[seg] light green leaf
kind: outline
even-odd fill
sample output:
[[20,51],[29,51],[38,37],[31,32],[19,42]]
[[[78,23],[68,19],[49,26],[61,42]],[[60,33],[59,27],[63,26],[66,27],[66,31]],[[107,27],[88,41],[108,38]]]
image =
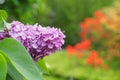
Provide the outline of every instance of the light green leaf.
[[3,55],[0,53],[0,80],[6,80],[7,68],[7,64],[5,59]]
[[3,32],[4,30],[4,22],[2,21],[0,21],[0,32]]
[[[6,72],[8,72],[6,80],[12,80],[10,79],[15,80],[22,80],[23,78],[23,77],[16,69],[10,61],[4,54],[6,54],[1,51],[0,52],[0,53],[4,55],[5,58],[6,58],[8,71]],[[11,77],[12,75],[12,79]]]
[[[39,70],[36,65],[35,62],[34,62],[29,54],[23,46],[22,44],[21,44],[17,41],[13,39],[7,38],[5,39],[3,39],[0,43],[0,49],[6,56],[10,61],[19,73],[23,76],[25,76],[23,77],[27,80],[41,80],[41,76],[40,75]],[[14,73],[13,77],[15,75]]]
[[39,59],[36,63],[37,67],[38,66],[40,73],[42,71],[44,73],[48,73],[49,72],[45,62],[44,59]]
[[7,15],[6,11],[2,10],[0,10],[0,31],[3,31],[4,27],[4,24],[3,19],[6,20],[7,20]]
[[[23,75],[21,74],[20,73],[15,67],[14,64],[11,63],[9,59],[7,59],[8,72],[9,76],[11,76],[13,80],[21,80],[25,77],[21,76]],[[9,80],[9,79],[8,78],[8,80]]]
[[11,24],[7,22],[2,18],[4,25],[9,31],[10,27]]
[[1,22],[3,17],[4,20],[7,20],[7,14],[5,10],[0,10],[0,20]]

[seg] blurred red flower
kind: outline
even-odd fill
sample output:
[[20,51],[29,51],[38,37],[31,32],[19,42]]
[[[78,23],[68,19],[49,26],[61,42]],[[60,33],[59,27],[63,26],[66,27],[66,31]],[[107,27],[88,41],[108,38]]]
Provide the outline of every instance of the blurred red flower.
[[75,48],[70,45],[69,44],[66,48],[66,50],[68,54],[70,57],[74,55],[78,52],[76,48]]
[[90,40],[84,40],[80,42],[75,45],[75,48],[81,50],[88,50],[90,46],[91,42]]
[[103,58],[98,55],[97,51],[94,50],[92,51],[91,52],[88,56],[86,60],[86,64],[89,65],[93,65],[95,67],[103,66],[104,62],[103,63]]
[[99,10],[97,10],[94,14],[95,17],[99,18],[103,17],[103,15],[101,11]]

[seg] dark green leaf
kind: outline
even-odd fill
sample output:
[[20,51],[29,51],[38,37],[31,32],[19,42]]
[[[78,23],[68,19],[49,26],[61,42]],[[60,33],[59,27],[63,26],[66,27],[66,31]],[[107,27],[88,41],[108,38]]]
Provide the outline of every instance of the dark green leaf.
[[8,73],[6,79],[7,80],[14,80],[12,78]]

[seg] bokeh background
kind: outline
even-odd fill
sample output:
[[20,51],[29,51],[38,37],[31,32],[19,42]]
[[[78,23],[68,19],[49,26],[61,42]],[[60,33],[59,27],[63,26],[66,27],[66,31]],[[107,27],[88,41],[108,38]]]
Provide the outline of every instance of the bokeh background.
[[48,68],[49,72],[46,72],[43,76],[45,80],[120,80],[120,0],[0,0],[0,9],[2,9],[6,10],[8,14],[8,18],[7,22],[11,22],[14,20],[18,20],[24,23],[25,24],[33,24],[38,23],[43,26],[53,26],[62,30],[66,36],[65,43],[63,47],[63,50],[57,52],[45,58]]

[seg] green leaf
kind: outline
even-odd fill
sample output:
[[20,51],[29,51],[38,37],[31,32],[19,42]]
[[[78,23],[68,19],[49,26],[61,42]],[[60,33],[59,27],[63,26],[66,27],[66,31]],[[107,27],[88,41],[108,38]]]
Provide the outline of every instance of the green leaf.
[[0,21],[0,32],[3,32],[4,28],[4,22],[2,21]]
[[[29,54],[23,46],[22,44],[21,44],[17,41],[13,39],[7,38],[5,39],[3,39],[0,43],[0,50],[5,53],[3,54],[6,55],[6,56],[10,61],[19,73],[23,76],[25,76],[23,77],[27,80],[40,80],[42,79],[40,75],[39,70],[36,65],[35,62],[34,62]],[[15,74],[11,76],[12,78]]]
[[7,20],[7,14],[5,10],[0,10],[0,20],[1,22],[3,17],[4,20]]
[[11,24],[6,22],[3,18],[2,18],[4,25],[9,31],[10,27]]
[[44,60],[45,59],[39,59],[36,63],[37,67],[38,66],[40,73],[42,71],[44,73],[49,73],[48,69]]
[[14,66],[8,58],[9,57],[6,57],[5,53],[1,51],[0,52],[1,54],[2,52],[3,56],[4,54],[7,61],[8,72],[7,79],[8,80],[12,80],[10,79],[15,80],[23,80],[24,78]]
[[14,80],[12,78],[8,73],[6,79],[7,80]]
[[7,68],[7,64],[5,59],[3,55],[0,53],[0,80],[6,80]]
[[6,20],[7,20],[7,15],[6,11],[2,10],[0,10],[0,31],[3,31],[4,27],[4,24],[3,19]]
[[[20,75],[20,72],[14,67],[14,63],[13,65],[7,57],[7,61],[8,71],[9,76],[13,78],[12,79],[17,80],[21,80],[25,77],[23,77],[21,73]],[[9,80],[9,79],[8,78],[8,80]]]

